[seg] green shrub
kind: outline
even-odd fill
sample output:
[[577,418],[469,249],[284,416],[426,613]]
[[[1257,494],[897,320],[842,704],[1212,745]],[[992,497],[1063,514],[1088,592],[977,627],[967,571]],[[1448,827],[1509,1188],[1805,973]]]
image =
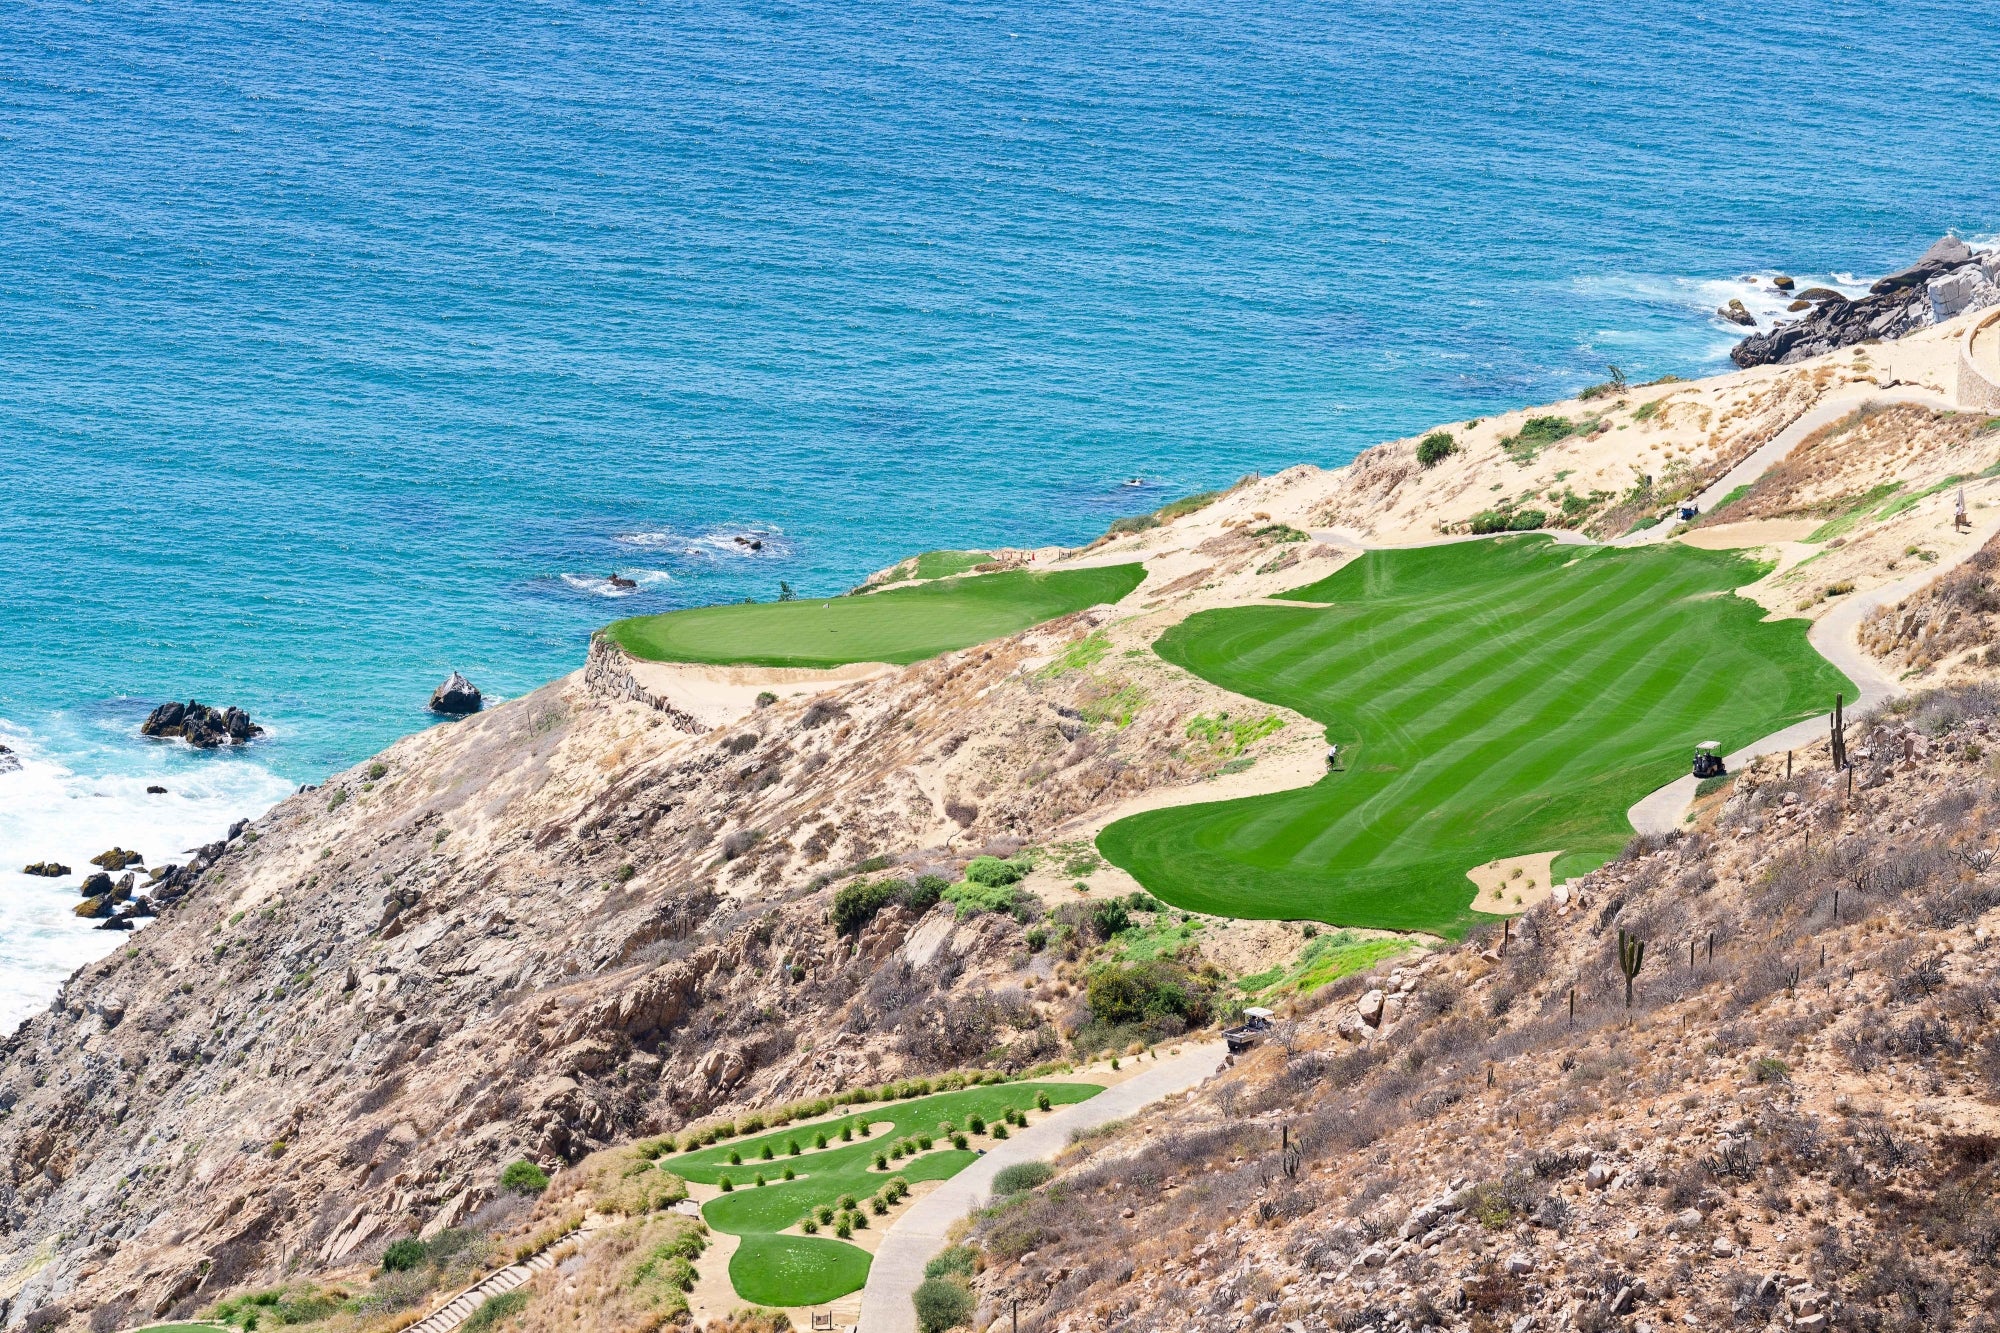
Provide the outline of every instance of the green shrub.
[[962,1132],[955,1132],[949,1137],[954,1148],[962,1151],[967,1149],[969,1141],[966,1134]]
[[1130,914],[1124,902],[1115,898],[1092,904],[1090,917],[1092,929],[1098,939],[1107,941],[1120,932],[1129,928],[1131,924]]
[[853,1227],[850,1214],[843,1213],[839,1216],[835,1226],[835,1234],[839,1239],[846,1240],[851,1238],[853,1231]]
[[976,1273],[977,1253],[971,1246],[950,1246],[927,1262],[924,1274],[926,1278],[942,1277],[954,1274],[970,1279]]
[[984,1117],[974,1113],[968,1119],[967,1131],[972,1134],[980,1134],[986,1132],[987,1125]]
[[1031,868],[1031,863],[1023,858],[1005,860],[990,856],[973,857],[965,869],[965,881],[991,887],[1000,887],[1017,883],[1026,876]]
[[967,880],[951,886],[945,893],[945,899],[956,907],[958,919],[962,919],[983,913],[1012,913],[1021,901],[1021,891],[1010,885],[986,885]]
[[479,1333],[523,1311],[528,1303],[528,1292],[515,1290],[490,1297],[461,1324],[461,1333]]
[[823,1225],[830,1225],[834,1221],[835,1211],[831,1206],[821,1205],[816,1211],[817,1220]]
[[739,1150],[732,1149],[728,1156],[728,1163],[733,1166],[740,1166],[743,1160]]
[[734,1184],[730,1176],[725,1174],[719,1177],[717,1183],[720,1191],[726,1193],[733,1192]]
[[508,1165],[501,1174],[500,1183],[503,1189],[527,1195],[538,1195],[546,1190],[550,1182],[547,1172],[531,1161],[522,1158]]
[[1008,1126],[1003,1122],[996,1122],[991,1127],[991,1137],[997,1140],[1003,1140],[1009,1137]]
[[1036,1095],[1036,1105],[1039,1110],[1046,1112],[1051,1110],[1051,1102],[1049,1096],[1046,1091],[1038,1091]]
[[882,910],[892,903],[900,903],[918,916],[937,904],[948,882],[930,874],[912,881],[893,879],[850,883],[836,892],[831,910],[831,920],[838,935],[855,936]]
[[1416,456],[1421,467],[1428,469],[1457,452],[1458,448],[1451,433],[1442,430],[1426,435],[1418,444]]
[[1207,1022],[1211,1012],[1211,994],[1183,966],[1166,959],[1155,959],[1128,965],[1107,964],[1091,972],[1085,992],[1094,1020],[1114,1026],[1170,1016],[1194,1028]]
[[949,1277],[926,1278],[912,1295],[920,1333],[944,1333],[948,1330],[970,1324],[976,1308],[974,1299],[967,1286]]
[[393,1242],[385,1251],[381,1260],[381,1267],[386,1272],[402,1272],[411,1271],[423,1265],[429,1257],[429,1250],[423,1241],[414,1237],[406,1237]]
[[1042,1185],[1055,1176],[1054,1170],[1048,1163],[1036,1161],[1021,1163],[1004,1168],[996,1174],[992,1183],[992,1192],[997,1196],[1013,1195]]
[[806,1234],[811,1235],[818,1233],[819,1224],[815,1218],[808,1216],[800,1223],[801,1230]]

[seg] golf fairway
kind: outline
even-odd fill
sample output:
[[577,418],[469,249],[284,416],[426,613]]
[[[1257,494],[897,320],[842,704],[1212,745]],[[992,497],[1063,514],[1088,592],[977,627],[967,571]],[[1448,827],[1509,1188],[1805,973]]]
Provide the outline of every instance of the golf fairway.
[[1647,793],[1687,771],[1695,743],[1718,739],[1726,752],[1832,706],[1836,690],[1854,698],[1854,686],[1807,644],[1807,620],[1764,621],[1764,609],[1732,592],[1765,572],[1739,555],[1670,545],[1631,549],[1558,545],[1542,535],[1365,554],[1327,579],[1284,596],[1325,606],[1227,608],[1193,615],[1159,639],[1159,656],[1227,689],[1295,710],[1325,724],[1343,765],[1306,789],[1143,813],[1109,825],[1097,839],[1100,851],[1156,895],[1183,908],[1232,917],[1292,919],[1457,935],[1477,919],[1467,869],[1495,858],[1555,850],[1612,854],[1632,833],[1625,811]]

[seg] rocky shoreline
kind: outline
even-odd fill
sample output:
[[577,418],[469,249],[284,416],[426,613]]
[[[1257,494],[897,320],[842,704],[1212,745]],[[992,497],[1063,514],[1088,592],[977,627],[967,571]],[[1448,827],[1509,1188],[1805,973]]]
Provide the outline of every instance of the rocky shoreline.
[[[1874,282],[1868,295],[1854,301],[1827,287],[1799,293],[1790,308],[1802,317],[1748,336],[1731,351],[1731,359],[1740,369],[1772,364],[1790,364],[1862,342],[1898,338],[1971,310],[2000,305],[2000,249],[1975,252],[1965,241],[1948,235],[1931,246],[1912,266]],[[1738,299],[1716,313],[1732,323],[1755,325],[1755,319]],[[1781,276],[1773,282],[1778,291],[1789,291],[1793,280]]]

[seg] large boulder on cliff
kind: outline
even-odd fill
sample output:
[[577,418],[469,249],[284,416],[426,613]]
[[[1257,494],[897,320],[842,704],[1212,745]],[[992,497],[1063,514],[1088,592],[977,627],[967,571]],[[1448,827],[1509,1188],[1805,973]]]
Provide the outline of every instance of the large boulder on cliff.
[[447,715],[464,715],[479,712],[483,706],[483,698],[478,688],[459,672],[453,671],[448,679],[435,689],[428,705],[430,711]]
[[1957,237],[1946,236],[1932,245],[1911,267],[1878,280],[1870,288],[1871,294],[1880,295],[1910,288],[1922,288],[1933,278],[1973,261],[1975,256],[1970,247]]
[[198,748],[216,748],[225,744],[242,744],[265,730],[235,705],[221,710],[191,700],[185,704],[171,702],[158,706],[141,725],[140,735],[158,738],[180,737]]

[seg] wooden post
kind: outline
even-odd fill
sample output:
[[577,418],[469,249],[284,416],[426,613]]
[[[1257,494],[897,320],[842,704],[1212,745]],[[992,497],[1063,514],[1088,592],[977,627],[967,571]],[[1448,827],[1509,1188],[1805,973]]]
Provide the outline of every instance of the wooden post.
[[1833,892],[1832,911],[1834,924],[1838,925],[1840,921],[1839,890],[1836,888]]
[[1793,751],[1787,750],[1787,760],[1786,777],[1789,781],[1793,775]]
[[1707,943],[1707,961],[1712,963],[1713,957],[1714,933],[1712,930],[1708,932]]
[[1568,992],[1568,1024],[1573,1028],[1576,1003],[1576,990],[1573,985]]

